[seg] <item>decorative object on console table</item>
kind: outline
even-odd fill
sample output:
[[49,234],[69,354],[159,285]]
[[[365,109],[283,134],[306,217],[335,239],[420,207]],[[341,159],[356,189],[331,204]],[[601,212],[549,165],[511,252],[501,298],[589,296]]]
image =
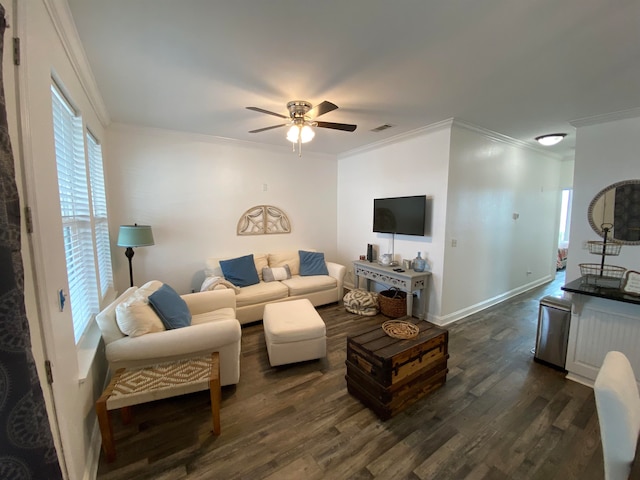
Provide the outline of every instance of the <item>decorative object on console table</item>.
[[426,268],[426,260],[421,257],[421,252],[418,252],[417,256],[413,261],[413,269],[417,272],[424,272]]
[[357,398],[365,405],[370,408],[383,420],[390,418],[446,383],[448,351],[448,331],[428,322],[419,322],[414,325],[419,329],[419,333],[413,339],[400,339],[389,337],[380,326],[371,326],[347,337],[346,381],[349,393]]
[[373,252],[373,246],[372,244],[368,244],[367,247],[367,253],[366,260],[370,262],[373,262],[374,257]]
[[125,254],[129,261],[130,286],[134,287],[132,268],[132,259],[134,255],[133,247],[151,246],[154,245],[154,241],[151,226],[133,224],[135,225],[121,225],[119,231],[117,246],[126,247]]

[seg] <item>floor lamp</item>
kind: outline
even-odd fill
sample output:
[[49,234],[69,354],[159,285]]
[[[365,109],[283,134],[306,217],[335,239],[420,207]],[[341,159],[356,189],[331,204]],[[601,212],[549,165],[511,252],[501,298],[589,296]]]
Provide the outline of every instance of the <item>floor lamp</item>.
[[132,267],[132,259],[134,255],[133,247],[149,246],[154,245],[154,241],[151,226],[133,224],[135,225],[120,225],[117,246],[126,247],[125,255],[129,261],[130,286],[134,287]]

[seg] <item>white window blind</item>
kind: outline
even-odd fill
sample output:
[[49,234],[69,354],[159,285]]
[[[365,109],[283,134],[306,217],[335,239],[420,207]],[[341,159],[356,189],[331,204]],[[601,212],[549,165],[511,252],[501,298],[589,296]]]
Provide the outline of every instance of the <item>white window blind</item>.
[[[82,120],[56,86],[52,84],[53,124],[63,233],[73,328],[76,343],[80,340],[88,325],[98,311],[101,298],[112,283],[111,262],[110,257],[101,152],[99,144],[93,139],[93,145],[89,144],[86,156],[84,146]],[[90,198],[95,202],[93,206]],[[87,169],[89,164],[89,176]]]
[[95,235],[96,253],[98,265],[98,274],[100,297],[103,299],[107,292],[113,285],[112,267],[111,258],[108,224],[106,195],[103,170],[102,151],[101,146],[92,134],[87,132],[86,138],[87,142],[87,150],[89,166]]

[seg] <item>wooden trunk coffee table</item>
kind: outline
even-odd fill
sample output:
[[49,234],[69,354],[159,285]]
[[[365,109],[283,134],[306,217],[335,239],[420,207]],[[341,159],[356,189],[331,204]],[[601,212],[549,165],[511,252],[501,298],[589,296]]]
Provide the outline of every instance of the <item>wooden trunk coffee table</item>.
[[411,339],[399,339],[388,336],[379,325],[368,327],[348,336],[347,340],[346,379],[348,391],[376,413],[381,419],[385,420],[402,411],[415,402],[446,383],[448,351],[448,331],[431,323],[410,318],[403,318],[413,323],[420,329],[418,335]]
[[152,401],[209,389],[210,393],[213,422],[213,433],[218,436],[221,430],[220,421],[220,404],[221,392],[219,368],[219,355],[217,351],[210,356],[188,359],[160,364],[136,369],[128,369],[122,368],[117,370],[106,389],[96,403],[96,411],[102,437],[103,448],[107,461],[111,463],[115,458],[115,445],[109,411],[122,408],[123,421],[127,422],[131,420],[130,406]]

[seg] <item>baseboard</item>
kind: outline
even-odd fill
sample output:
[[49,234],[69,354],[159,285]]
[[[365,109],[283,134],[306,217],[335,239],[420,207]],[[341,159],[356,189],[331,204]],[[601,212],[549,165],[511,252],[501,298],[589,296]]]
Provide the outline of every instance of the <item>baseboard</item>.
[[90,448],[88,452],[88,458],[86,459],[83,480],[95,480],[97,476],[100,454],[102,445],[102,441],[98,422],[96,417],[96,420],[93,426],[90,444]]
[[591,388],[593,388],[594,384],[594,381],[578,374],[569,372],[566,376],[565,378],[581,384]]
[[442,316],[438,316],[429,314],[427,320],[430,322],[440,326],[445,326],[473,314],[483,310],[516,296],[553,280],[552,275],[548,275],[540,279],[499,295],[452,313]]

